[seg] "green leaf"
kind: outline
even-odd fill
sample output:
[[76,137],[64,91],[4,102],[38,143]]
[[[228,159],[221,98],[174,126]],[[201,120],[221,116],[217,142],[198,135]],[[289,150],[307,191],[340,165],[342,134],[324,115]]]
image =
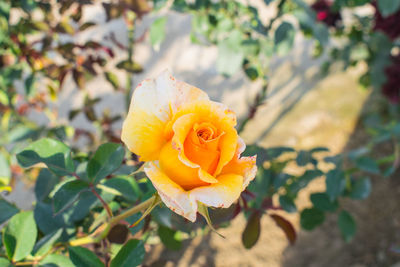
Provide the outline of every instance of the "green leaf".
[[380,172],[379,166],[378,165],[373,159],[366,157],[361,157],[355,160],[355,162],[356,166],[361,170],[375,174],[379,174]]
[[121,248],[116,256],[112,259],[110,267],[132,267],[137,266],[141,264],[144,258],[145,254],[144,244],[140,241],[135,239],[131,239]]
[[182,243],[181,241],[176,239],[176,231],[164,226],[160,225],[159,224],[158,230],[158,234],[163,244],[169,249],[173,250],[177,250],[181,249],[182,245]]
[[8,94],[4,91],[0,90],[0,103],[4,105],[4,106],[8,106],[9,104],[9,98]]
[[297,157],[296,158],[296,162],[298,166],[304,166],[311,162],[312,160],[312,154],[309,152],[304,150],[300,150]]
[[56,29],[61,33],[66,33],[72,35],[74,34],[74,30],[75,31],[73,26],[69,23],[67,22],[69,21],[63,20],[65,21],[61,21],[57,26]]
[[56,176],[52,174],[49,170],[44,168],[45,169],[41,169],[36,182],[34,191],[35,191],[36,200],[43,201],[47,198],[50,193],[54,188],[59,181],[59,177]]
[[58,254],[51,254],[47,256],[41,261],[39,266],[42,267],[75,267],[75,266],[68,257]]
[[108,72],[106,72],[104,73],[105,77],[109,83],[113,86],[115,90],[118,90],[120,87],[118,78],[114,73]]
[[33,255],[38,256],[42,256],[46,254],[52,247],[55,243],[60,237],[63,231],[63,229],[58,229],[58,230],[52,233],[45,236],[36,243],[33,250]]
[[16,155],[19,164],[23,167],[29,167],[40,162],[45,163],[49,169],[57,175],[62,176],[67,175],[73,173],[74,169],[74,164],[71,157],[71,152],[69,147],[59,141],[47,138],[44,138],[31,144],[22,151]]
[[248,78],[252,81],[254,81],[259,77],[259,73],[257,69],[254,67],[244,67],[245,74],[246,74]]
[[0,225],[16,214],[19,210],[13,205],[2,199],[0,199]]
[[350,195],[351,198],[356,199],[364,199],[368,197],[371,191],[371,182],[369,178],[360,178],[362,179],[357,179],[352,188]]
[[[217,30],[220,32],[230,32],[234,28],[235,24],[233,20],[234,18],[228,16],[224,16],[218,21]],[[209,20],[206,15],[205,17],[207,18],[206,21],[210,21]]]
[[27,126],[28,125],[17,125],[17,126],[12,129],[12,130],[8,132],[8,142],[10,143],[22,141],[30,138],[31,139],[36,139],[38,138],[38,134],[39,132],[37,128],[35,128],[31,125]]
[[261,221],[262,213],[258,211],[254,211],[250,216],[248,220],[245,228],[242,234],[242,243],[246,249],[249,249],[253,247],[257,242],[259,238],[261,230],[261,226],[260,221]]
[[94,155],[90,160],[87,166],[87,173],[89,180],[93,183],[97,183],[101,180],[116,170],[121,164],[124,158],[125,153],[124,149],[120,144],[114,143],[105,143],[100,146],[97,150]]
[[256,56],[259,54],[260,50],[260,41],[257,39],[246,39],[248,40],[244,40],[241,45],[243,50],[244,54],[248,56]]
[[286,184],[289,179],[290,177],[291,179],[291,175],[290,175],[286,173],[280,173],[276,175],[275,175],[273,183],[274,185],[275,190],[277,190],[281,187]]
[[323,23],[315,23],[312,28],[313,28],[313,32],[315,39],[317,39],[320,43],[320,44],[324,46],[328,43],[329,39],[329,28]]
[[284,154],[287,153],[295,152],[295,150],[293,148],[289,147],[274,147],[266,149],[268,156],[272,159],[278,158],[279,157]]
[[13,267],[13,265],[5,258],[0,257],[0,267]]
[[346,242],[348,242],[352,239],[356,232],[356,224],[353,218],[348,212],[343,210],[343,211],[340,212],[338,219],[338,224],[339,228],[341,231],[342,235]]
[[6,158],[1,152],[0,154],[0,180],[3,179],[8,181],[9,180],[11,176],[11,172],[8,160]]
[[276,49],[279,55],[286,55],[292,47],[294,42],[295,32],[293,25],[287,22],[283,22],[276,30],[274,40]]
[[333,202],[337,197],[341,195],[345,188],[345,182],[346,184],[345,176],[343,171],[338,169],[334,169],[334,170],[329,171],[326,176],[326,190],[330,200],[331,201]]
[[113,194],[119,195],[132,202],[136,201],[141,194],[141,191],[134,177],[126,176],[117,176],[119,177],[114,177],[108,180],[107,180],[103,183],[104,187],[101,187],[101,189],[107,191],[107,187],[115,191]]
[[314,154],[312,153],[325,152],[329,152],[329,149],[325,147],[314,147],[314,148],[310,150],[310,153]]
[[391,15],[397,12],[400,8],[400,0],[378,0],[378,8],[383,17],[386,17]]
[[330,163],[331,163],[337,166],[338,167],[340,167],[342,165],[343,161],[343,156],[340,154],[333,156],[328,156],[324,158],[324,161]]
[[3,1],[1,2],[0,3],[0,16],[4,17],[7,20],[9,20],[9,15],[11,7],[10,3]]
[[96,23],[92,22],[87,22],[83,24],[79,27],[79,31],[83,31],[91,27],[96,25]]
[[371,149],[367,147],[360,147],[362,148],[354,149],[348,152],[347,157],[348,155],[349,159],[354,161],[355,160],[360,157],[365,155],[365,154],[369,153]]
[[18,2],[20,2],[21,9],[22,8],[27,14],[31,14],[31,12],[36,8],[37,4],[34,0],[23,0]]
[[82,247],[69,247],[69,256],[71,260],[76,267],[89,267],[87,266],[94,267],[104,267],[104,265],[100,260],[93,252],[86,248]]
[[53,209],[56,214],[63,211],[68,208],[72,206],[72,205],[79,197],[81,193],[87,190],[88,190],[88,185],[86,182],[79,180],[73,180],[67,182],[60,187],[56,192],[53,198]]
[[60,214],[56,216],[54,216],[53,210],[51,204],[47,204],[42,202],[38,202],[35,207],[34,212],[34,214],[35,220],[40,231],[45,234],[49,234],[61,228],[66,226],[65,218],[62,216],[65,214]]
[[279,201],[282,208],[286,211],[290,213],[296,212],[297,210],[296,206],[293,200],[293,199],[286,195],[283,195],[279,196]]
[[33,87],[34,87],[35,77],[34,73],[33,73],[28,76],[28,77],[25,81],[25,92],[27,96],[31,95]]
[[292,182],[289,186],[289,191],[296,194],[302,189],[306,187],[312,180],[323,175],[323,172],[319,170],[306,170],[305,173],[296,180]]
[[143,71],[143,69],[141,65],[135,62],[127,60],[124,60],[120,62],[115,66],[119,69],[122,69],[128,72],[135,73],[139,73]]
[[371,79],[371,83],[374,88],[380,89],[382,85],[386,82],[386,76],[384,71],[387,66],[391,63],[391,53],[392,43],[389,37],[385,33],[377,31],[370,35],[369,49],[371,49],[375,55],[369,63],[369,71]]
[[150,40],[151,44],[156,51],[159,51],[161,43],[162,43],[165,38],[166,34],[165,29],[166,27],[167,17],[160,17],[155,20],[150,27]]
[[307,208],[302,211],[300,217],[300,223],[302,228],[306,230],[312,230],[316,227],[324,222],[325,218],[325,216],[323,212],[317,209],[313,208]]
[[260,207],[262,203],[265,193],[269,191],[270,186],[272,178],[271,179],[272,176],[271,171],[265,169],[261,166],[259,166],[257,172],[256,176],[253,182],[248,186],[249,191],[257,193],[257,196],[255,200],[256,202],[257,207]]
[[338,207],[338,203],[336,200],[333,202],[331,202],[327,194],[323,193],[313,193],[315,194],[311,194],[310,198],[312,203],[314,207],[322,211],[327,211],[332,212],[336,211]]
[[37,234],[37,229],[32,210],[26,212],[21,212],[13,216],[6,227],[3,236],[3,241],[6,251],[8,258],[14,261],[19,261],[23,259],[30,254],[34,246],[36,240]]
[[242,40],[242,34],[239,30],[234,30],[230,33],[228,38],[223,40],[218,43],[218,56],[216,64],[218,72],[230,76],[237,72],[241,67],[244,59],[244,55],[243,50],[241,46]]

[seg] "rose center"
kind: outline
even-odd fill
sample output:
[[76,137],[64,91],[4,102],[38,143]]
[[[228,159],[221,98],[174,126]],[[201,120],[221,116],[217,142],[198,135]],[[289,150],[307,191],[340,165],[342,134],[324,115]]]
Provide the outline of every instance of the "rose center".
[[203,142],[209,141],[214,139],[218,136],[216,127],[210,123],[204,123],[198,124],[196,123],[193,128],[194,131],[199,139],[200,143],[205,143]]
[[188,135],[184,144],[185,154],[189,160],[201,166],[201,168],[211,174],[213,174],[216,168],[219,161],[220,154],[219,149],[219,140],[223,133],[220,133],[215,126],[210,123],[204,122],[202,123],[196,123]]

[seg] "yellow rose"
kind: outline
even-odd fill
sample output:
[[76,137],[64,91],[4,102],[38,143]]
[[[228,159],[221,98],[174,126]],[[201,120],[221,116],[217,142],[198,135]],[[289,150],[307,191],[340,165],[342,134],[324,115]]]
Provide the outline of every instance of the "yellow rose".
[[154,80],[148,79],[139,84],[133,94],[127,117],[123,124],[121,139],[131,151],[137,154],[142,161],[148,162],[145,172],[158,192],[162,200],[170,209],[191,221],[195,221],[199,201],[207,206],[227,208],[236,200],[254,177],[256,173],[256,157],[239,157],[245,148],[245,144],[235,131],[236,117],[232,111],[222,104],[210,101],[207,94],[198,88],[177,80],[165,71]]

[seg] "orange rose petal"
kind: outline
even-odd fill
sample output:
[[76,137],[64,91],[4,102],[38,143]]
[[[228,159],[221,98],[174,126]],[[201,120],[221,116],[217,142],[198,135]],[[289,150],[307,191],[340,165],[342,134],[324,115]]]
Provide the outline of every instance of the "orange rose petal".
[[256,156],[251,156],[253,157],[242,157],[238,159],[236,157],[225,166],[222,170],[221,175],[226,174],[236,174],[240,175],[244,177],[243,186],[246,187],[250,182],[250,181],[254,179],[257,171],[256,160]]
[[184,144],[185,140],[192,129],[193,126],[197,119],[197,115],[193,113],[183,115],[177,119],[173,126],[174,135],[173,136],[172,141],[172,145],[175,149],[179,151],[179,157],[182,162],[188,166],[195,168],[199,167],[199,165],[194,163],[188,159],[184,152]]
[[[219,181],[214,177],[206,172],[207,171],[202,170],[200,165],[192,161],[188,158],[184,148],[184,143],[189,134],[198,118],[198,114],[189,113],[191,114],[186,114],[177,119],[173,127],[174,133],[175,133],[172,139],[172,147],[178,151],[178,156],[179,160],[189,168],[193,168],[197,169],[199,179],[207,183],[215,183]],[[173,179],[175,179],[175,177],[179,177],[179,184],[184,185],[181,183],[185,182],[182,175],[179,175],[178,172],[181,171],[172,164],[176,173]],[[189,153],[193,153],[193,151],[188,151]]]
[[194,101],[189,104],[187,103],[181,106],[179,110],[174,114],[172,119],[168,124],[166,130],[167,135],[173,135],[173,126],[177,120],[181,117],[186,114],[196,114],[201,120],[197,121],[198,123],[205,122],[212,123],[218,129],[222,131],[226,129],[231,129],[236,126],[236,117],[233,111],[229,109],[223,104],[212,101],[197,100],[199,101]]
[[[172,129],[166,131],[173,131],[173,140],[172,138],[173,145],[179,149],[183,150],[184,141],[188,135],[192,126],[195,122],[200,123],[204,122],[211,123],[223,134],[220,138],[219,150],[221,151],[219,162],[213,176],[218,175],[221,171],[224,165],[225,165],[232,159],[235,154],[238,137],[236,130],[233,128],[236,124],[236,119],[233,112],[223,105],[212,101],[198,101],[192,103],[189,105],[182,106],[180,110],[175,114],[168,126]],[[195,164],[189,160],[185,153],[181,153],[180,156],[183,162],[189,166],[195,167]]]
[[190,161],[195,162],[200,165],[202,169],[209,173],[214,173],[218,163],[220,157],[220,153],[217,149],[219,140],[219,136],[210,142],[206,142],[203,144],[199,144],[199,139],[193,129],[189,134],[184,143],[184,152],[186,156]]
[[239,136],[236,152],[236,156],[226,165],[222,168],[221,174],[230,174],[232,173],[240,175],[244,177],[243,184],[245,188],[255,177],[257,171],[256,160],[256,156],[246,157],[240,157],[240,155],[245,149],[245,144]]
[[197,206],[197,202],[196,202],[190,198],[189,192],[186,191],[173,181],[157,167],[154,163],[150,163],[148,167],[145,168],[145,172],[153,184],[165,205],[173,211],[178,214],[184,217],[193,222],[196,220]]
[[189,190],[195,187],[200,186],[206,185],[209,183],[199,178],[199,167],[192,168],[183,163],[179,158],[179,151],[176,149],[174,149],[170,142],[165,145],[161,151],[159,161],[160,167],[170,178],[172,180],[181,186],[186,190]]
[[221,153],[219,162],[215,172],[216,176],[217,175],[221,172],[222,168],[230,161],[231,161],[235,154],[238,140],[238,136],[236,130],[233,128],[234,129],[226,130],[225,134],[221,137],[220,144],[220,149]]
[[198,187],[190,191],[190,198],[199,201],[208,206],[228,208],[232,203],[238,199],[240,195],[243,190],[243,177],[239,175],[235,174],[225,174],[218,177],[219,182],[211,185],[207,186]]
[[205,171],[201,168],[198,169],[198,173],[200,180],[201,180],[207,183],[217,183],[218,181],[218,179],[217,179],[213,176]]

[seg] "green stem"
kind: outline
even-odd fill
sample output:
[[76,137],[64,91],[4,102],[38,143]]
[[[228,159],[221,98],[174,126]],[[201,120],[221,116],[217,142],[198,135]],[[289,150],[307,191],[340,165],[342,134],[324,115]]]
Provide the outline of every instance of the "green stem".
[[141,203],[135,206],[121,214],[111,219],[110,223],[112,226],[116,224],[120,221],[125,219],[135,214],[148,208],[153,202],[156,197],[157,196],[152,196],[152,197]]
[[[107,222],[102,225],[91,235],[70,241],[69,244],[71,246],[79,246],[93,243],[97,243],[106,238],[109,232],[113,226],[117,224],[121,221],[137,213],[146,209],[154,202],[155,196],[152,197],[137,205],[127,210],[121,214],[112,218],[109,222]],[[100,232],[99,236],[97,234]]]
[[104,208],[107,212],[108,216],[111,218],[113,215],[111,208],[109,206],[103,199],[96,191],[96,189],[92,186],[91,185],[91,190],[93,194],[97,197],[102,204]]

